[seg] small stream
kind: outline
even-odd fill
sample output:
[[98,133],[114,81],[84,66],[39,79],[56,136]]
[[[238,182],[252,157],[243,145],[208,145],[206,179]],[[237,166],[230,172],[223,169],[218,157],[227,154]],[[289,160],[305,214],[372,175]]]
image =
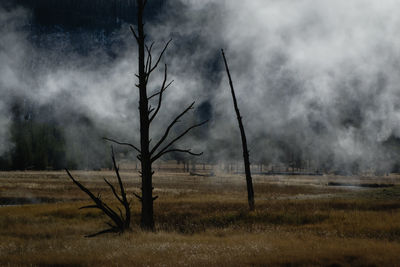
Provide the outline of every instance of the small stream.
[[387,184],[369,183],[346,183],[334,182],[330,182],[329,181],[328,186],[335,186],[353,188],[384,188],[393,187],[396,185],[392,184]]
[[54,203],[58,201],[57,199],[44,197],[0,197],[0,207],[15,206],[30,204],[35,204],[50,203]]

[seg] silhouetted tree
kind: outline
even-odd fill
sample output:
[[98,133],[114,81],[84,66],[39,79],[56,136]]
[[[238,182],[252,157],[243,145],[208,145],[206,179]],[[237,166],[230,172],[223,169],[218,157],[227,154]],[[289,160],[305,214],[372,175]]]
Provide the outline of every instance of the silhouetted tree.
[[229,81],[234,107],[237,117],[239,127],[241,135],[242,143],[243,155],[247,186],[248,196],[248,200],[249,208],[252,212],[255,209],[254,194],[252,179],[251,175],[249,155],[244,127],[242,122],[242,118],[239,110],[236,98],[232,80],[226,58],[223,50],[221,50],[227,74]]
[[[154,43],[146,45],[143,19],[144,11],[147,0],[137,0],[137,30],[132,26],[130,27],[138,45],[138,67],[139,73],[136,75],[139,81],[136,86],[139,90],[140,135],[140,147],[134,145],[130,143],[122,142],[108,138],[104,139],[120,145],[129,146],[138,153],[137,157],[141,163],[141,195],[134,194],[140,201],[142,206],[141,211],[141,219],[140,224],[142,229],[147,230],[154,230],[154,220],[153,203],[159,196],[153,196],[153,189],[152,177],[154,173],[152,168],[152,164],[161,157],[169,153],[186,153],[197,157],[203,153],[194,153],[189,149],[183,149],[175,146],[176,142],[182,138],[192,130],[206,123],[207,121],[192,125],[173,138],[169,139],[172,128],[176,125],[183,116],[194,107],[195,102],[192,103],[174,118],[154,146],[150,147],[150,126],[160,111],[165,90],[171,85],[173,81],[168,82],[167,65],[164,65],[164,78],[159,90],[152,93],[147,93],[147,84],[152,73],[158,68],[162,58],[169,45],[171,40],[167,42],[158,57],[153,60],[152,51]],[[122,232],[119,221],[122,215],[118,217],[113,214],[109,215],[110,209],[104,206],[100,200],[92,196],[94,196],[90,191],[83,187],[70,175],[70,177],[83,191],[89,195],[96,204],[96,208],[99,208],[116,223],[109,229],[100,233],[113,231],[117,229]],[[153,99],[157,100],[156,108],[152,108],[150,103]],[[113,194],[117,197],[119,195]]]
[[[163,56],[171,41],[171,40],[166,43],[160,54],[153,63],[152,49],[154,44],[147,45],[145,39],[143,16],[147,0],[137,0],[137,32],[132,25],[131,30],[138,44],[138,68],[139,72],[137,76],[139,83],[136,85],[139,90],[140,132],[140,149],[131,144],[124,144],[130,146],[139,153],[138,158],[141,162],[142,195],[138,197],[142,204],[141,215],[141,228],[147,230],[154,230],[153,203],[159,196],[153,197],[153,190],[152,177],[154,173],[152,169],[152,164],[159,158],[168,153],[177,152],[186,153],[197,156],[203,153],[192,153],[190,149],[175,148],[175,143],[193,129],[206,123],[206,121],[191,126],[167,143],[167,139],[171,130],[174,126],[189,110],[193,109],[195,102],[191,104],[174,119],[169,125],[160,139],[156,142],[154,146],[150,148],[150,126],[160,110],[163,99],[163,94],[173,81],[168,82],[167,71],[167,65],[164,66],[164,77],[159,91],[149,95],[146,88],[150,77],[153,72],[158,66]],[[156,108],[152,108],[149,103],[150,100],[157,97],[158,99]],[[120,142],[115,142],[121,144]]]

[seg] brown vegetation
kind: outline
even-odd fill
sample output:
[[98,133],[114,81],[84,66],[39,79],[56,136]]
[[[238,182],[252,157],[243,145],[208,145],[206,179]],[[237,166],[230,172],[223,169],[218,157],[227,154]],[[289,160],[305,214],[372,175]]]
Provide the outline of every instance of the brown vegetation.
[[[215,265],[229,266],[236,265],[291,265],[299,266],[322,265],[365,265],[378,266],[387,265],[396,266],[400,260],[400,189],[397,176],[387,178],[397,186],[387,188],[365,189],[326,186],[327,182],[345,179],[338,177],[286,177],[254,176],[257,206],[256,212],[248,212],[246,200],[242,197],[246,190],[246,185],[239,175],[218,175],[214,177],[195,177],[182,173],[161,173],[154,176],[157,193],[163,201],[155,202],[156,233],[142,232],[138,225],[140,218],[140,206],[137,201],[132,204],[133,230],[122,235],[106,235],[90,239],[81,237],[94,229],[101,228],[104,215],[96,210],[76,211],[80,206],[88,204],[87,196],[69,181],[64,173],[30,172],[0,173],[0,199],[17,197],[53,199],[53,203],[0,207],[0,265],[31,265],[36,266],[63,265],[99,266],[117,265]],[[90,188],[103,193],[103,198],[117,205],[102,178],[112,178],[113,172],[75,172]],[[125,188],[129,197],[138,190],[140,177],[121,171],[121,175],[130,179]],[[363,182],[376,183],[381,182],[374,178],[363,178]]]

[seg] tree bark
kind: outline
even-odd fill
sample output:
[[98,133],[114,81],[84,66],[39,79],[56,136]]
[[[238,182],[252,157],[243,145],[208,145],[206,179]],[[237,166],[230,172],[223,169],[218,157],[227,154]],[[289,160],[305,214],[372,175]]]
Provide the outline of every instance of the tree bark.
[[243,156],[244,162],[245,171],[248,196],[248,202],[250,211],[253,211],[255,208],[254,193],[252,180],[250,166],[249,154],[247,145],[247,141],[241,115],[238,106],[232,81],[229,69],[225,55],[223,50],[221,50],[230,86],[233,100],[234,108],[236,113],[240,131],[242,143]]
[[152,166],[151,156],[149,146],[149,130],[150,122],[148,110],[148,100],[146,79],[147,75],[145,71],[145,42],[143,18],[144,4],[144,0],[137,0],[137,7],[138,13],[137,18],[138,36],[138,51],[139,55],[138,57],[139,83],[138,87],[140,100],[139,101],[140,121],[141,151],[141,161],[142,197],[141,224],[141,228],[147,230],[154,230],[153,205]]

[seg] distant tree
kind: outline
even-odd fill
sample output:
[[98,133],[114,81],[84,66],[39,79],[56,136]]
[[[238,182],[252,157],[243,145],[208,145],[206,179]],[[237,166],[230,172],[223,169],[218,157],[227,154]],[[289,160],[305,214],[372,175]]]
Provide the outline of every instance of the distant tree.
[[248,197],[248,202],[250,211],[253,211],[255,208],[254,194],[253,185],[251,174],[249,155],[246,136],[244,127],[242,122],[242,118],[239,110],[235,93],[227,61],[223,50],[221,50],[230,86],[233,100],[234,107],[236,114],[240,131],[242,143],[243,156],[244,162],[245,171]]

